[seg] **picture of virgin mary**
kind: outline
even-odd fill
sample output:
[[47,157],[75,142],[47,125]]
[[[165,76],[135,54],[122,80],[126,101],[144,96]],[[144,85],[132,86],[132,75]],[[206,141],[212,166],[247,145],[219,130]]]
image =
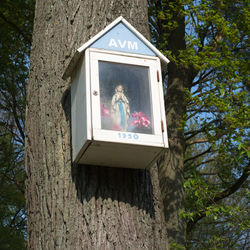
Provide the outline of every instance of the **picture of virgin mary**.
[[128,126],[128,122],[130,114],[129,102],[127,98],[124,93],[124,90],[122,85],[118,85],[115,89],[115,93],[112,98],[111,109],[111,114],[113,125],[113,129],[116,130],[127,131]]

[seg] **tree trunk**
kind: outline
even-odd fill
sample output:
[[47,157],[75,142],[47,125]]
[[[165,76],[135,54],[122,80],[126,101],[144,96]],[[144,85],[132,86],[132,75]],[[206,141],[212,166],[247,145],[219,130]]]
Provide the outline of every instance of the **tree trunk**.
[[167,95],[165,99],[166,107],[166,117],[168,129],[169,143],[169,148],[166,152],[164,159],[159,165],[159,177],[161,190],[164,206],[164,214],[165,214],[167,230],[169,242],[174,242],[185,245],[185,222],[180,217],[181,210],[184,209],[184,200],[185,196],[183,184],[183,178],[184,156],[185,144],[182,125],[183,116],[185,108],[184,103],[184,86],[182,78],[180,76],[180,72],[173,64],[169,66],[169,74]]
[[[168,65],[168,70],[167,93],[165,97],[166,117],[169,141],[169,149],[167,150],[163,161],[160,161],[159,168],[159,174],[160,186],[163,199],[168,237],[169,242],[174,242],[180,244],[185,245],[186,235],[186,227],[185,222],[180,218],[180,213],[184,208],[185,195],[184,188],[184,157],[185,149],[184,126],[184,115],[186,114],[185,91],[190,85],[194,76],[192,69],[186,65],[178,65],[173,61]],[[177,59],[180,51],[186,49],[185,38],[185,19],[180,10],[183,8],[182,4],[172,1],[175,7],[172,18],[167,21],[175,22],[179,25],[174,29],[168,32],[168,48]]]
[[30,77],[28,86],[26,116],[26,171],[27,175],[26,188],[26,194],[28,218],[28,249],[167,249],[167,243],[161,195],[159,190],[158,175],[155,166],[150,170],[139,170],[73,165],[71,161],[70,118],[70,82],[62,80],[62,75],[75,50],[120,15],[124,17],[144,35],[148,37],[147,10],[147,1],[124,0],[118,1],[96,0],[78,1],[80,0],[60,1],[37,0],[36,5],[33,40],[30,68]]

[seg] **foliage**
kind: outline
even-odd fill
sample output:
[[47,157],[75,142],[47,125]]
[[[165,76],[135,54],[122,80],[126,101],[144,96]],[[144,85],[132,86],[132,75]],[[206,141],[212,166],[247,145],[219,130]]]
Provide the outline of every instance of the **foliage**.
[[[249,56],[248,42],[249,22],[249,12],[248,1],[241,0],[237,1],[207,0],[192,1],[188,0],[170,1],[149,1],[150,11],[150,25],[152,32],[152,40],[171,61],[178,66],[183,64],[192,75],[195,71],[195,77],[188,83],[186,91],[186,112],[183,117],[184,133],[186,144],[186,155],[184,163],[184,172],[186,196],[186,207],[182,214],[187,224],[188,239],[190,243],[189,248],[195,249],[200,247],[210,249],[228,247],[232,249],[245,246],[245,241],[249,240],[247,219],[247,187],[249,172],[249,106],[248,102],[249,88],[248,60]],[[174,52],[169,36],[183,23],[176,16],[183,17],[185,24],[185,49]]]
[[28,72],[29,58],[28,59],[31,46],[31,39],[33,18],[34,0],[22,0],[10,1],[6,0],[1,2],[0,11],[0,30],[1,34],[0,43],[0,50],[1,56],[0,61],[1,65],[0,72],[0,235],[0,249],[25,249],[26,228],[25,219],[24,180],[25,176],[24,165],[24,139],[25,135],[24,128],[26,88]]
[[[248,47],[249,17],[248,0],[199,0],[195,1],[187,0],[170,1],[164,0],[150,0],[148,3],[152,40],[161,51],[175,64],[184,66],[195,75],[189,83],[186,90],[186,112],[183,119],[186,143],[185,173],[186,207],[182,214],[187,224],[189,248],[218,249],[218,248],[243,249],[247,246],[249,222],[247,211],[248,192],[247,187],[247,178],[249,174],[249,149],[248,138],[249,118],[248,96],[249,86],[248,63],[249,51]],[[34,0],[3,0],[0,7],[1,36],[0,41],[1,58],[0,103],[0,202],[1,236],[0,249],[24,249],[25,228],[24,189],[24,167],[23,160],[25,95],[29,62],[28,58],[31,46],[31,34],[33,18]],[[185,49],[175,51],[174,42],[170,40],[172,32],[177,30],[183,19],[185,23]],[[178,249],[183,247],[173,242],[172,247]]]
[[10,134],[5,134],[1,134],[0,141],[0,145],[1,149],[0,154],[0,178],[0,218],[1,222],[0,226],[1,230],[0,245],[1,249],[24,249],[25,223],[25,211],[24,188],[24,180],[23,157],[23,148],[20,148],[14,144]]

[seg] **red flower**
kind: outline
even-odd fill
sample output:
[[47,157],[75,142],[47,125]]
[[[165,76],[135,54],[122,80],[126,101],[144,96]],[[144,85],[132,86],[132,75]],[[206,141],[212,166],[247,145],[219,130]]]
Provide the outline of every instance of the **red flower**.
[[113,124],[112,130],[119,131],[123,130],[122,129],[122,127],[120,125],[116,124],[114,126]]
[[104,104],[101,103],[100,107],[101,105],[101,116],[107,117],[110,118],[111,117],[110,112],[107,108],[105,108]]
[[134,117],[134,119],[131,123],[131,125],[135,126],[136,127],[142,128],[143,127],[149,127],[150,123],[149,118],[142,112],[135,112],[130,115],[133,117]]

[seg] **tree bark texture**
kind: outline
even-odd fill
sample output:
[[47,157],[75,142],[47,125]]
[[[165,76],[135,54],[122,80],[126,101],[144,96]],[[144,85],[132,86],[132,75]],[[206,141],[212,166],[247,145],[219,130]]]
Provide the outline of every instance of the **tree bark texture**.
[[[166,118],[168,130],[169,144],[169,148],[162,160],[158,163],[160,185],[164,206],[164,211],[166,222],[168,237],[169,242],[174,242],[185,245],[186,237],[186,223],[180,218],[180,213],[184,208],[185,195],[184,188],[184,157],[185,149],[184,126],[184,116],[186,113],[185,91],[190,87],[195,74],[192,68],[187,65],[179,65],[174,62],[170,62],[168,69],[167,92],[165,99]],[[176,8],[176,12],[171,20],[179,24],[176,29],[169,31],[168,42],[168,48],[177,59],[180,51],[186,49],[185,38],[185,19],[179,10],[184,7],[175,1],[173,1]]]
[[149,36],[147,20],[147,1],[131,0],[88,0],[84,1],[76,0],[63,1],[55,0],[37,0],[35,14],[33,41],[30,66],[30,76],[27,94],[26,121],[26,171],[27,175],[26,188],[26,195],[28,216],[28,249],[157,249],[167,249],[167,241],[161,197],[158,180],[158,173],[155,166],[150,171],[142,170],[72,165],[71,160],[70,116],[70,80],[62,81],[62,75],[75,50],[119,16],[123,16],[145,36]]
[[[169,144],[169,148],[166,152],[164,159],[159,165],[159,177],[161,190],[164,206],[164,211],[166,222],[168,237],[169,241],[181,244],[185,244],[185,222],[180,217],[181,210],[184,209],[184,201],[185,195],[183,186],[184,182],[183,175],[185,142],[182,134],[183,132],[182,125],[183,113],[185,108],[183,104],[184,98],[184,89],[183,82],[179,77],[178,71],[176,68],[169,76],[167,94],[165,98],[166,108],[166,119],[168,128]],[[173,65],[169,66],[169,71],[176,66]]]

